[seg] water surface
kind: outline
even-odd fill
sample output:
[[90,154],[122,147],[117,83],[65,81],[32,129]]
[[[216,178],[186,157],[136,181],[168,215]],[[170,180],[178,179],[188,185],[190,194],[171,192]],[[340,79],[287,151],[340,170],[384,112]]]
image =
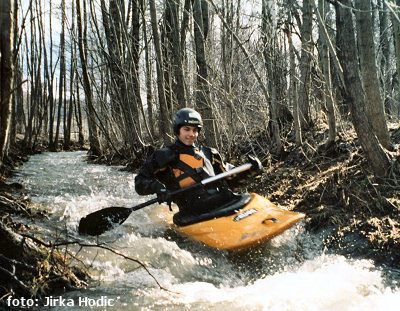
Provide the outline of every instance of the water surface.
[[[32,222],[26,219],[35,235],[46,241],[75,241],[81,244],[99,244],[103,247],[81,247],[77,245],[68,246],[67,251],[76,256],[70,265],[85,265],[94,278],[87,289],[66,293],[61,296],[69,306],[65,306],[57,297],[49,297],[50,310],[221,310],[297,310],[396,310],[400,304],[400,293],[397,280],[389,282],[383,275],[394,275],[390,269],[384,271],[367,260],[357,260],[325,252],[321,236],[308,234],[301,224],[257,248],[237,253],[222,252],[205,247],[179,235],[163,224],[155,222],[153,214],[157,206],[153,205],[132,213],[125,223],[97,238],[77,235],[77,226],[80,218],[96,210],[110,206],[132,206],[150,199],[151,197],[138,196],[134,189],[134,174],[121,171],[121,167],[96,165],[85,163],[85,152],[62,152],[35,155],[15,173],[13,180],[24,184],[34,203],[48,211],[50,220]],[[126,257],[145,263],[147,271]],[[109,250],[124,254],[125,258]]]

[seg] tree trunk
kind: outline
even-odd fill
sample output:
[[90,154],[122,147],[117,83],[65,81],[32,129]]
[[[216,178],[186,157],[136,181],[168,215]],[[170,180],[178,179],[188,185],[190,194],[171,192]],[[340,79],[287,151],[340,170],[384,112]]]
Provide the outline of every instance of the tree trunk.
[[298,83],[297,82],[296,65],[295,48],[293,44],[292,35],[292,25],[291,21],[292,17],[290,17],[288,24],[288,29],[286,29],[286,33],[288,38],[289,52],[289,71],[290,75],[289,98],[289,103],[291,103],[293,111],[293,118],[295,134],[295,140],[296,146],[301,146],[303,143],[302,136],[302,132],[299,114],[299,108],[297,87]]
[[208,78],[208,73],[205,49],[205,45],[208,26],[208,6],[205,0],[194,0],[193,5],[194,32],[195,50],[195,55],[197,67],[196,98],[196,107],[203,117],[204,123],[204,135],[206,144],[212,147],[217,147],[217,144],[215,132],[215,121],[213,117],[212,108],[210,105],[210,92]]
[[[79,80],[77,79],[79,78],[75,79],[75,95],[76,93],[75,107],[74,112],[75,110],[75,118],[78,129],[78,141],[79,147],[83,147],[85,142],[83,128],[83,124],[81,108],[80,95]],[[75,68],[75,75],[78,76],[77,68]]]
[[186,48],[186,35],[188,30],[190,15],[192,0],[185,0],[184,3],[184,7],[182,16],[182,20],[180,34],[180,40],[182,55],[182,63],[186,57],[186,52],[185,54]]
[[380,71],[381,75],[380,78],[382,82],[381,86],[383,91],[382,93],[384,106],[388,114],[390,114],[391,108],[391,91],[390,82],[391,78],[390,69],[390,46],[389,37],[390,29],[388,21],[388,12],[386,2],[386,0],[378,0],[377,4],[379,11],[379,29],[380,37],[379,47],[381,51],[380,60]]
[[[43,90],[43,97],[40,101],[43,103],[43,107],[39,107],[39,109],[43,108],[42,113],[43,117],[40,121],[44,126],[43,132],[45,136],[48,132],[48,105],[53,95],[53,90],[49,88],[52,83],[52,71],[51,69],[52,65],[48,63],[47,44],[48,35],[46,32],[47,28],[45,27],[43,22],[45,14],[43,14],[42,7],[35,0],[37,13],[38,26],[40,37],[40,41],[42,46],[41,51],[43,51],[43,58],[44,76],[43,87],[41,87]],[[51,53],[52,55],[52,49],[50,49]]]
[[14,21],[13,16],[14,9],[12,0],[4,0],[0,2],[0,77],[1,75],[0,84],[0,167],[2,167],[4,159],[8,155],[9,141],[9,133],[11,125],[12,97],[12,91],[14,75],[13,60],[13,30],[14,32],[13,25]]
[[169,117],[168,114],[166,97],[165,88],[165,84],[163,72],[163,57],[161,48],[160,35],[159,37],[157,18],[155,3],[155,0],[149,0],[152,30],[153,34],[153,40],[155,49],[156,59],[157,84],[158,94],[158,98],[160,111],[159,120],[160,127],[159,128],[159,133],[160,137],[162,137],[164,142],[167,143],[170,141],[168,134],[170,131],[168,124]]
[[182,52],[182,46],[180,40],[179,8],[179,2],[175,0],[167,0],[166,4],[167,8],[170,12],[170,20],[171,24],[170,26],[172,43],[171,41],[172,53],[173,72],[174,76],[173,91],[176,97],[177,103],[177,108],[181,108],[186,107],[186,86],[184,76]]
[[30,51],[27,55],[28,72],[30,79],[30,86],[29,101],[27,107],[28,116],[27,117],[27,128],[24,137],[24,144],[26,148],[31,149],[32,147],[31,143],[32,141],[34,123],[34,119],[36,112],[37,107],[39,100],[37,94],[38,90],[37,83],[38,79],[37,60],[36,27],[35,23],[36,19],[32,16],[34,16],[33,7],[30,11]]
[[173,70],[173,63],[170,61],[173,59],[171,31],[171,12],[166,2],[164,13],[162,14],[163,18],[163,22],[160,25],[160,37],[161,45],[163,56],[163,66],[162,64],[164,79],[167,108],[170,113],[174,110],[174,106],[177,106],[176,99],[173,88],[173,78],[172,74]]
[[320,49],[319,47],[321,62],[322,69],[324,76],[324,100],[326,108],[326,113],[328,121],[329,132],[329,136],[326,145],[329,145],[335,141],[336,135],[336,128],[335,105],[332,90],[331,70],[330,57],[327,40],[325,40],[325,33],[328,34],[324,28],[326,24],[330,25],[332,21],[327,20],[329,9],[329,4],[323,0],[318,0],[318,10],[317,14],[321,15],[321,21],[319,24],[319,31]]
[[9,140],[11,145],[12,145],[16,142],[17,120],[16,108],[17,108],[21,99],[22,91],[21,77],[19,69],[18,46],[18,0],[14,0],[13,6],[14,10],[13,15],[13,85],[14,93],[12,97],[11,123],[10,136]]
[[152,68],[150,59],[151,51],[151,47],[148,43],[147,25],[145,18],[145,10],[143,6],[143,0],[140,0],[140,6],[142,22],[143,39],[145,56],[145,74],[146,92],[147,114],[149,122],[149,126],[151,141],[154,142],[155,130],[154,125],[153,108],[153,104],[154,98],[153,100],[152,79]]
[[[54,107],[54,97],[53,93],[54,75],[52,68],[53,68],[53,54],[52,52],[53,48],[52,21],[52,15],[53,14],[49,13],[49,31],[50,49],[49,47],[50,52],[50,56],[49,65],[51,70],[48,82],[49,110],[48,115],[49,113],[49,117],[48,119],[49,123],[48,132],[49,142],[49,146],[53,146],[54,144],[54,132],[53,134],[54,126],[54,116],[55,112]],[[49,4],[51,9],[52,4],[52,0],[50,0]]]
[[36,0],[34,8],[31,8],[30,13],[31,21],[30,28],[30,51],[27,55],[29,54],[30,58],[27,57],[28,70],[30,77],[30,82],[29,103],[27,108],[28,114],[27,128],[26,129],[24,139],[25,147],[29,149],[34,148],[41,130],[43,116],[45,115],[44,110],[45,102],[44,97],[46,92],[43,90],[43,86],[41,73],[42,69],[42,58],[43,44],[42,46],[44,31],[40,24],[40,18],[36,18],[34,14],[40,15],[40,6]]
[[[232,86],[232,79],[233,57],[234,49],[233,45],[234,43],[232,34],[227,29],[227,27],[223,27],[221,30],[221,63],[223,75],[223,82],[224,90],[227,94],[231,94]],[[221,9],[221,14],[226,21],[229,28],[233,30],[233,16],[234,16],[232,0],[224,0]]]
[[[16,91],[14,98],[15,102],[14,106],[15,124],[15,134],[21,134],[24,132],[26,123],[24,107],[24,95],[22,85],[23,85],[22,74],[22,69],[23,57],[20,56],[19,52],[21,40],[23,38],[19,38],[18,31],[18,0],[14,0],[14,8],[16,8],[14,14],[14,73],[15,77],[14,79],[15,83],[14,83]],[[25,18],[22,22],[25,23]]]
[[82,70],[83,85],[85,93],[86,101],[88,107],[87,118],[88,116],[89,138],[90,148],[89,152],[91,156],[96,157],[100,156],[101,154],[100,142],[99,142],[97,125],[95,121],[96,119],[96,113],[94,108],[92,95],[91,84],[87,67],[87,62],[84,44],[82,43],[87,40],[83,36],[82,18],[81,15],[80,0],[76,0],[77,23],[78,35],[78,44]]
[[365,93],[363,89],[357,54],[358,54],[357,48],[355,28],[353,23],[352,8],[351,0],[341,0],[340,3],[335,5],[336,11],[336,21],[339,55],[344,74],[346,92],[344,98],[350,109],[354,127],[359,138],[360,144],[371,167],[375,175],[381,177],[388,176],[390,165],[390,161],[388,156],[382,147],[374,133],[367,116],[365,104]]
[[382,146],[390,150],[390,139],[385,116],[384,106],[380,92],[377,66],[376,63],[374,35],[370,1],[360,0],[355,1],[357,27],[358,35],[358,53],[360,60],[360,65],[363,83],[366,96],[366,111],[374,132]]
[[133,128],[133,126],[130,122],[130,114],[127,108],[128,108],[124,103],[124,97],[126,94],[125,82],[123,78],[121,58],[122,54],[119,35],[120,33],[120,26],[117,0],[112,0],[109,4],[110,11],[107,9],[105,0],[100,1],[101,6],[102,20],[107,46],[105,53],[108,65],[107,70],[109,78],[109,83],[108,90],[113,109],[113,113],[115,114],[125,142],[130,142],[130,133],[124,129]]
[[311,61],[313,53],[312,26],[312,8],[311,1],[315,0],[303,0],[303,5],[302,9],[303,21],[301,28],[301,44],[302,48],[300,64],[300,76],[299,97],[300,119],[301,125],[303,129],[307,128],[311,125],[310,106],[311,75]]
[[[133,0],[132,5],[132,29],[131,33],[132,41],[132,56],[133,60],[132,77],[132,81],[134,94],[133,94],[135,101],[134,100],[135,108],[134,110],[137,114],[136,118],[139,132],[138,137],[134,138],[138,141],[141,141],[140,135],[141,131],[141,124],[139,121],[139,111],[143,118],[143,122],[147,132],[153,142],[153,135],[149,127],[148,121],[145,114],[143,104],[141,97],[140,76],[139,71],[140,53],[141,45],[140,38],[141,4],[141,0]],[[144,23],[142,27],[147,27]]]
[[24,107],[24,95],[22,87],[23,82],[22,79],[22,73],[19,67],[20,67],[19,62],[17,62],[14,67],[15,69],[16,80],[15,84],[16,88],[15,99],[15,120],[16,134],[21,134],[24,132],[26,123]]
[[[392,0],[391,5],[388,6],[392,13],[391,18],[393,26],[394,48],[396,68],[396,74],[393,75],[397,79],[393,79],[397,82],[393,82],[397,87],[394,96],[393,94],[394,98],[398,103],[400,100],[399,88],[400,82],[400,0]],[[397,104],[397,117],[400,117],[400,108]],[[395,2],[397,6],[395,10],[392,4]]]
[[59,82],[59,87],[58,91],[59,91],[58,101],[57,114],[56,127],[56,131],[54,139],[52,146],[49,146],[51,150],[56,151],[58,148],[59,137],[60,133],[61,115],[61,111],[64,105],[64,101],[65,73],[66,69],[65,62],[65,19],[66,21],[65,12],[65,0],[61,0],[61,23],[60,46],[60,59]]
[[[221,16],[226,21],[227,27],[222,27],[221,32],[221,64],[223,93],[230,97],[233,91],[233,70],[234,66],[233,64],[236,48],[232,33],[226,28],[232,29],[233,32],[235,28],[234,23],[235,13],[233,0],[223,0],[221,6]],[[229,145],[228,149],[229,153],[234,143],[233,139],[237,131],[237,127],[235,121],[237,117],[235,101],[234,99],[228,99],[227,102],[226,108],[222,107],[225,111],[227,126],[227,131],[228,141],[225,140],[225,144],[228,143]],[[236,19],[240,19],[239,15]]]
[[[64,150],[69,150],[71,147],[71,131],[73,115],[75,97],[74,94],[74,87],[76,60],[76,42],[75,40],[71,42],[70,51],[70,71],[69,92],[70,90],[69,103],[68,108],[65,115],[66,118],[64,134]],[[75,37],[75,11],[74,2],[72,2],[71,15],[71,27],[70,31]]]
[[277,35],[276,30],[276,21],[273,16],[276,9],[276,3],[273,1],[262,0],[262,17],[263,49],[264,63],[267,71],[268,81],[268,90],[270,95],[269,102],[269,111],[270,118],[269,122],[273,139],[276,145],[276,153],[279,154],[283,151],[283,146],[281,142],[279,126],[277,89],[279,81],[278,59],[276,54],[279,48],[275,39]]

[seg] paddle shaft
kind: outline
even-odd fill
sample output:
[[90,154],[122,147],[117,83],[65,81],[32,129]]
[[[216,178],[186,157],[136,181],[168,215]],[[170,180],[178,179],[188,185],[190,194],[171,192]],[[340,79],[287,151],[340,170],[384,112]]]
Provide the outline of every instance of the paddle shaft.
[[[239,173],[249,170],[252,166],[249,162],[238,167],[236,167],[228,171],[218,174],[219,175],[209,177],[203,180],[199,183],[194,184],[184,188],[179,189],[170,193],[171,197],[191,190],[199,188],[220,180]],[[132,212],[153,204],[158,202],[158,198],[155,198],[148,201],[138,205],[129,208]]]
[[[121,224],[127,219],[132,212],[140,209],[155,203],[160,203],[157,197],[148,201],[129,208],[123,207],[110,207],[96,211],[82,218],[79,223],[78,230],[80,234],[99,235],[112,228],[118,223]],[[181,189],[179,189],[170,193],[172,197],[175,195],[205,186],[212,183],[225,178],[245,171],[251,168],[252,164],[248,163],[235,168],[226,172],[207,178],[200,182]]]

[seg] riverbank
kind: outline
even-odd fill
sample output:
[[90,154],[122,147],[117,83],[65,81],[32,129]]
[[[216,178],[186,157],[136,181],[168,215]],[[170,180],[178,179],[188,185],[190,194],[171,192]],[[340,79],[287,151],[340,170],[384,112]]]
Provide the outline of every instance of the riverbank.
[[[315,232],[326,231],[324,244],[327,250],[353,258],[364,258],[371,259],[376,263],[390,266],[396,269],[400,269],[400,180],[393,179],[379,180],[375,179],[369,166],[363,155],[356,138],[354,132],[349,131],[347,136],[343,136],[333,145],[328,148],[321,143],[319,148],[315,148],[307,143],[300,149],[289,145],[287,155],[284,159],[271,162],[263,175],[249,184],[248,189],[263,194],[273,202],[284,208],[306,213],[306,229]],[[392,141],[397,149],[400,142],[400,130],[393,127],[391,131]],[[321,137],[315,137],[316,140],[322,141]]]
[[[30,206],[29,194],[25,190],[22,184],[16,183],[7,183],[6,178],[11,176],[13,169],[29,160],[29,154],[19,145],[13,145],[2,169],[0,183],[0,306],[11,307],[5,302],[11,297],[16,299],[23,298],[29,298],[39,302],[41,298],[63,293],[70,290],[85,287],[88,276],[85,272],[77,268],[69,266],[69,257],[51,245],[46,245],[30,236],[30,228],[14,219],[18,217],[33,219],[42,219],[46,216],[44,212]],[[39,153],[43,150],[37,149],[34,153]]]

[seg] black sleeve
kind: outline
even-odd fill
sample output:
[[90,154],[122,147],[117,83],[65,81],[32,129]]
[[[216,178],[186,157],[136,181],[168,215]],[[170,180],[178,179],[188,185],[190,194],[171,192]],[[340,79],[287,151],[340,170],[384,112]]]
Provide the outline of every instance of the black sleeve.
[[[224,183],[231,189],[235,191],[239,191],[239,188],[243,187],[246,183],[246,179],[253,176],[254,174],[252,170],[248,170],[243,172],[233,175],[229,177],[225,178]],[[235,168],[235,166],[227,162],[224,162],[221,155],[216,149],[212,148],[208,148],[208,151],[211,156],[211,161],[214,168],[215,173],[218,174]]]
[[145,162],[141,168],[140,168],[139,172],[135,178],[135,188],[136,192],[140,195],[146,195],[155,193],[161,182],[157,179],[157,175],[164,170],[166,170],[169,164],[176,159],[175,153],[171,149],[167,148],[163,148],[154,152]]
[[222,157],[218,151],[214,148],[206,147],[204,147],[204,152],[211,163],[213,167],[215,174],[219,174],[229,170],[233,168],[234,166],[230,164],[223,161]]

